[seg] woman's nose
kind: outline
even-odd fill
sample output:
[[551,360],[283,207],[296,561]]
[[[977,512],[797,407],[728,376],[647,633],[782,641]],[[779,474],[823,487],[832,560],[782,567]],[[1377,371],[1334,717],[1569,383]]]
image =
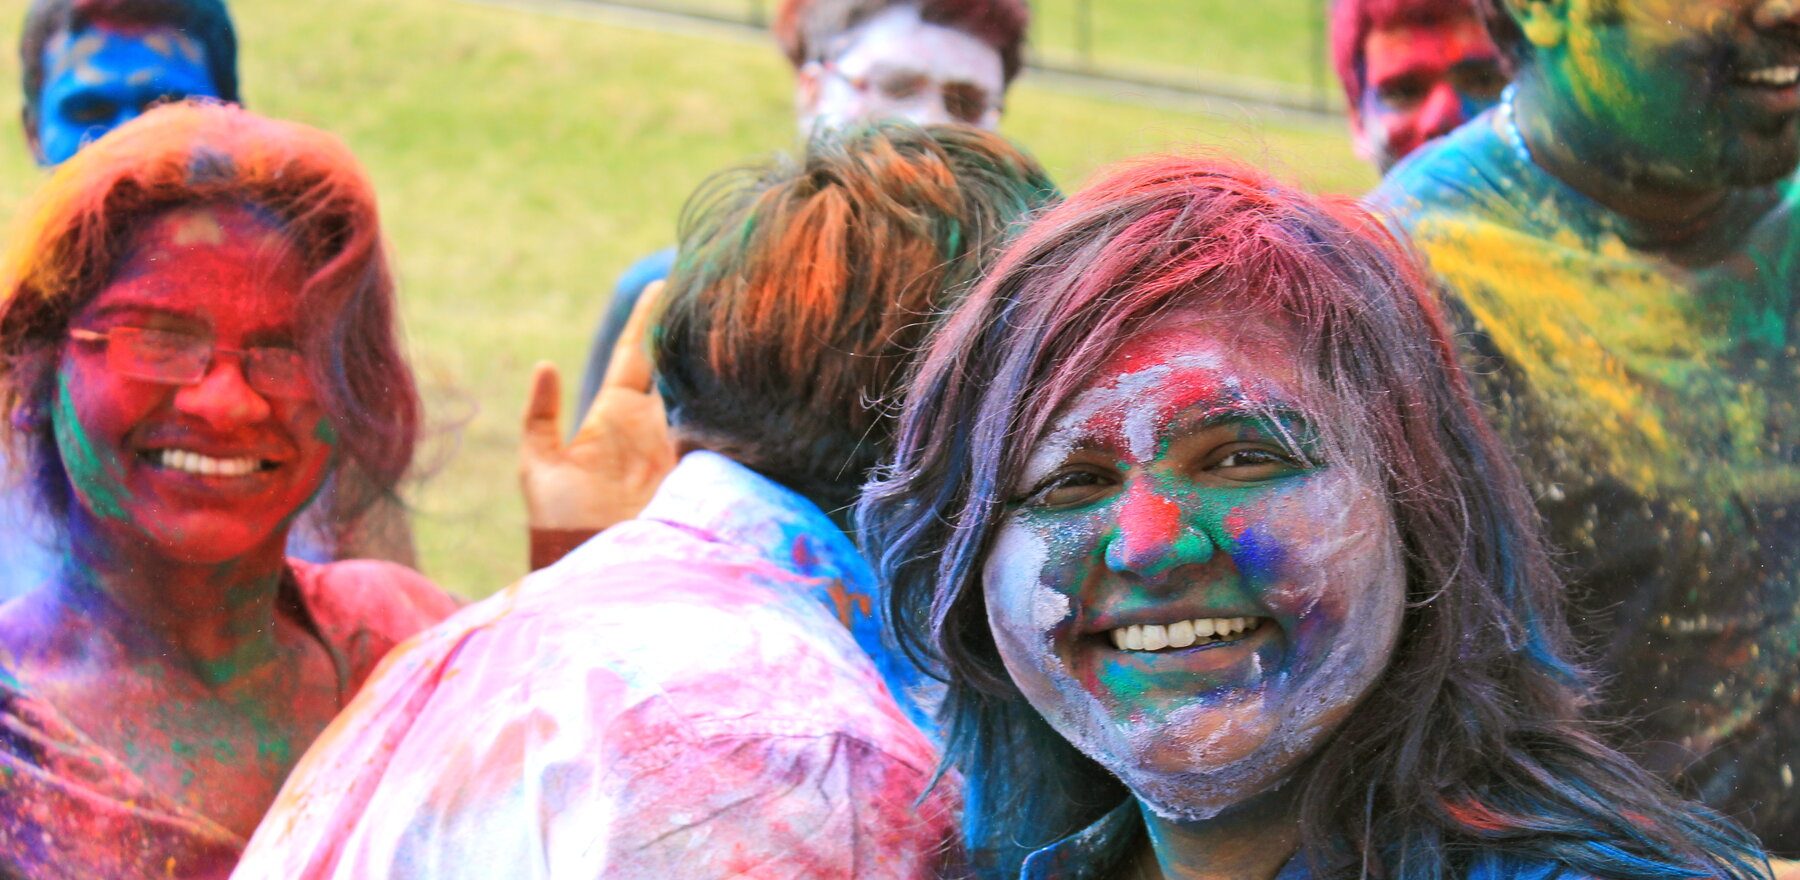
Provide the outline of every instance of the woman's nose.
[[1113,531],[1105,549],[1107,566],[1112,571],[1132,574],[1148,582],[1158,582],[1179,566],[1208,562],[1217,551],[1213,540],[1194,524],[1187,522],[1177,501],[1155,490],[1148,479],[1140,477],[1129,483],[1119,505]]
[[212,427],[221,429],[256,423],[268,417],[272,411],[268,400],[249,385],[243,373],[241,361],[234,356],[220,351],[215,357],[207,372],[198,383],[181,387],[176,394],[175,403],[177,410],[198,417]]

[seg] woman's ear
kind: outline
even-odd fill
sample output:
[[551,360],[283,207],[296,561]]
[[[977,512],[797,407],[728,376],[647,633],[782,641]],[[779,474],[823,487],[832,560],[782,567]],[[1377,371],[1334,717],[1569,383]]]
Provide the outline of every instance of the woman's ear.
[[1543,49],[1557,46],[1563,42],[1570,12],[1571,0],[1504,0],[1507,9],[1518,23],[1527,40],[1536,48]]

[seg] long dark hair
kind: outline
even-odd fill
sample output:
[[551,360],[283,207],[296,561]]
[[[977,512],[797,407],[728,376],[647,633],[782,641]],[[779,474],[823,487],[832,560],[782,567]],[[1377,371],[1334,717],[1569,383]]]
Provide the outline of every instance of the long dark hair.
[[865,541],[887,585],[887,612],[904,647],[947,678],[948,756],[966,778],[970,845],[984,874],[1015,877],[1023,855],[1092,822],[1127,797],[1122,783],[1055,733],[1007,678],[986,619],[980,573],[1011,487],[1044,427],[1120,343],[1177,307],[1259,317],[1294,330],[1296,360],[1310,367],[1327,392],[1307,419],[1323,431],[1327,455],[1354,455],[1379,476],[1405,547],[1409,599],[1396,652],[1377,686],[1305,766],[1300,793],[1305,852],[1320,877],[1459,878],[1500,853],[1619,880],[1760,876],[1761,853],[1749,835],[1701,807],[1678,801],[1656,779],[1598,740],[1582,721],[1586,679],[1573,662],[1557,581],[1521,477],[1485,422],[1459,369],[1450,337],[1412,258],[1350,201],[1321,200],[1277,184],[1254,170],[1196,158],[1159,158],[1118,167],[1040,219],[1005,251],[993,272],[947,321],[916,369],[892,462],[868,488],[858,511]]

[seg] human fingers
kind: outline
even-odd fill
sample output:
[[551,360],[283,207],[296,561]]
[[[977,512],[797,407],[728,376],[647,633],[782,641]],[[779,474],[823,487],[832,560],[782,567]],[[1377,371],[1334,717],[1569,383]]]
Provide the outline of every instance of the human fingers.
[[645,342],[651,322],[651,317],[664,288],[664,282],[658,280],[646,287],[637,301],[616,345],[602,384],[603,388],[619,388],[642,393],[648,393],[652,384],[653,368]]

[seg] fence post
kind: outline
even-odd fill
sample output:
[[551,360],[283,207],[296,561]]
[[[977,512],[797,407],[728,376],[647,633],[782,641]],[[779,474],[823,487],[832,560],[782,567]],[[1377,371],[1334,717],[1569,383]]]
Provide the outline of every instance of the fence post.
[[1092,35],[1092,0],[1078,0],[1076,22],[1077,32],[1075,36],[1078,57],[1084,70],[1092,70],[1094,66]]
[[1311,63],[1312,79],[1312,103],[1315,109],[1322,112],[1330,109],[1330,90],[1326,80],[1325,62],[1328,51],[1328,24],[1330,17],[1330,0],[1314,0],[1315,14],[1313,18]]

